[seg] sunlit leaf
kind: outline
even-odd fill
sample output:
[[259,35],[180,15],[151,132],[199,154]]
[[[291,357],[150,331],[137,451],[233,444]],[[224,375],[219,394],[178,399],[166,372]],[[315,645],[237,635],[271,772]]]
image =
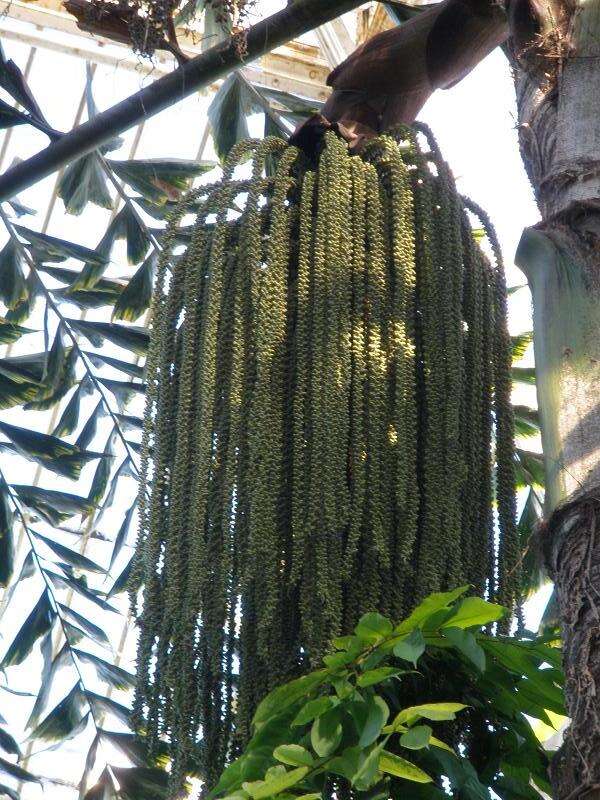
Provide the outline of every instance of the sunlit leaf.
[[101,347],[105,339],[120,347],[130,350],[139,355],[145,355],[148,347],[149,337],[147,329],[137,326],[126,326],[115,323],[97,322],[86,320],[73,320],[68,320],[69,324],[90,341],[96,347]]
[[99,157],[96,153],[92,152],[67,165],[58,183],[57,194],[64,201],[66,213],[79,215],[90,201],[103,208],[110,209],[113,203],[107,184],[106,175]]
[[85,451],[54,436],[14,426],[7,423],[0,422],[0,430],[13,444],[20,455],[39,464],[47,469],[72,479],[77,479],[84,465],[91,460],[103,457],[103,454]]
[[150,306],[157,259],[156,253],[152,252],[136,272],[119,296],[114,306],[113,318],[132,322],[139,318]]
[[157,204],[179,199],[183,192],[188,190],[194,177],[198,176],[214,168],[214,162],[198,161],[192,161],[181,159],[157,159],[118,161],[110,159],[108,163],[118,177],[146,198]]
[[0,298],[5,305],[10,309],[15,309],[19,303],[28,297],[28,291],[26,282],[22,267],[22,257],[18,245],[10,238],[0,253]]
[[513,363],[522,359],[525,355],[529,347],[533,340],[533,331],[529,331],[511,337],[512,359]]

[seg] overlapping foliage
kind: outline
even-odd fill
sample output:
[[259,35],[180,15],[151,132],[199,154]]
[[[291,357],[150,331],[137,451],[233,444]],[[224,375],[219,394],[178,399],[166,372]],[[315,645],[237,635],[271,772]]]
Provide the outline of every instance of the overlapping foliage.
[[396,625],[378,613],[363,615],[353,634],[336,639],[321,668],[274,690],[262,701],[254,717],[253,736],[241,757],[228,767],[209,796],[212,800],[257,800],[274,797],[284,800],[317,800],[334,795],[338,798],[372,798],[407,797],[425,800],[443,800],[449,791],[465,800],[483,800],[491,795],[506,800],[540,800],[550,789],[546,772],[549,758],[533,732],[529,717],[548,721],[547,709],[563,715],[560,651],[542,641],[494,637],[480,629],[500,619],[506,610],[474,597],[463,599],[468,586],[453,591],[429,596],[405,620]]

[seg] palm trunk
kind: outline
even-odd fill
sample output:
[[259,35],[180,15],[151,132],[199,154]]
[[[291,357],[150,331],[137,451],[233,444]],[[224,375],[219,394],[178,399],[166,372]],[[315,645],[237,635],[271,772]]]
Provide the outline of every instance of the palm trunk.
[[546,525],[542,534],[543,550],[556,587],[562,625],[567,707],[571,723],[551,771],[556,800],[600,797],[600,530],[596,530],[600,520],[600,112],[600,0],[567,0],[543,3],[531,0],[529,8],[538,7],[537,16],[512,22],[523,31],[530,24],[536,24],[535,47],[518,53],[518,36],[512,34],[522,154],[541,209],[542,223],[524,233],[516,261],[526,273],[532,291],[537,384],[546,470]]

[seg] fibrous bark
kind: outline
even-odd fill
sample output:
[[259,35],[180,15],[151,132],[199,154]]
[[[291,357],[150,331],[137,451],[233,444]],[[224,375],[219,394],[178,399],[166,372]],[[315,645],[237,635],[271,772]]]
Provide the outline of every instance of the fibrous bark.
[[553,514],[547,526],[545,539],[546,559],[555,582],[562,624],[567,707],[571,723],[565,734],[562,746],[552,761],[551,778],[559,798],[586,798],[594,800],[600,796],[600,591],[600,496],[592,491],[564,505]]

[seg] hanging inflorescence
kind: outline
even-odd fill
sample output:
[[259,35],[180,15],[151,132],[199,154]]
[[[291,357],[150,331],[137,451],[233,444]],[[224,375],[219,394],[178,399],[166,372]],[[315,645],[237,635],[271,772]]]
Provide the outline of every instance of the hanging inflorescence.
[[[141,531],[132,580],[134,595],[143,584],[135,716],[151,743],[166,735],[173,744],[175,785],[190,764],[199,765],[209,784],[245,742],[254,708],[268,690],[318,661],[331,637],[354,627],[359,616],[372,609],[400,619],[422,595],[470,582],[475,592],[513,607],[518,589],[518,546],[514,515],[510,350],[506,327],[504,278],[496,241],[484,215],[458,195],[451,174],[428,133],[405,130],[372,141],[360,156],[350,156],[344,142],[328,132],[316,168],[296,149],[275,138],[243,142],[233,150],[220,182],[193,191],[171,218],[155,289],[141,494]],[[490,258],[478,244],[470,219],[477,215],[491,242]],[[493,522],[494,462],[498,525]]]

